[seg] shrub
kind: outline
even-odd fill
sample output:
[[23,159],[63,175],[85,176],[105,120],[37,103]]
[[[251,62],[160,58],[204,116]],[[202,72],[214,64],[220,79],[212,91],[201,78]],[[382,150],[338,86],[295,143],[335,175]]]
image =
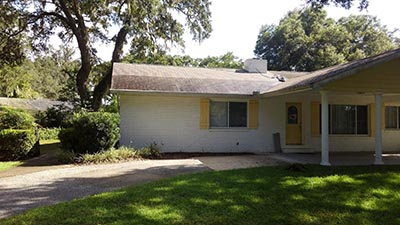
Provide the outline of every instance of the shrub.
[[63,104],[59,104],[61,105],[56,105],[47,109],[47,110],[43,112],[39,112],[36,116],[37,119],[36,122],[43,127],[49,128],[68,127],[73,116],[73,110],[67,106]]
[[124,161],[139,158],[139,155],[137,151],[131,148],[125,147],[121,147],[117,149],[112,149],[105,151],[97,153],[91,154],[85,154],[78,158],[79,163],[84,163],[88,164],[95,163],[110,163]]
[[75,114],[72,123],[72,127],[68,129],[64,129],[60,132],[59,137],[61,142],[62,148],[72,151],[79,154],[94,153],[111,149],[116,144],[119,139],[119,115],[114,113],[96,112],[89,113],[85,113]]
[[144,147],[138,150],[138,154],[143,158],[152,159],[160,158],[161,156],[161,151],[159,147],[158,147],[156,143],[153,143],[146,147]]
[[74,128],[65,128],[60,130],[58,137],[60,140],[61,144],[61,148],[64,149],[68,150],[72,150],[74,149],[74,145],[77,144],[76,133]]
[[40,128],[39,130],[39,134],[40,140],[51,140],[58,139],[59,131],[60,133],[61,128]]
[[75,163],[77,160],[77,155],[75,153],[68,151],[59,151],[58,153],[57,151],[56,157],[58,161],[59,162],[63,164]]
[[0,107],[0,130],[5,129],[33,129],[35,126],[34,120],[33,116],[22,110],[12,108],[8,107]]
[[35,155],[39,152],[38,137],[33,129],[27,130],[20,130],[6,129],[0,131],[0,153],[5,159],[10,160],[16,160],[23,159],[29,156]]

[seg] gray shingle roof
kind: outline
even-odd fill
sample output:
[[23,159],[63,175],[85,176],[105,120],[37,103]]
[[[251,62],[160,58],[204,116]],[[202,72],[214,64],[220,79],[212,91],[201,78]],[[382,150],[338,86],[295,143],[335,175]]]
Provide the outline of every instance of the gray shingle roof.
[[281,83],[276,79],[275,74],[270,72],[262,74],[254,73],[237,72],[231,69],[216,69],[204,68],[182,67],[153,65],[133,64],[114,63],[111,90],[116,91],[158,92],[175,93],[210,94],[245,95],[252,95],[254,91],[260,91],[267,90]]
[[[301,72],[281,71],[269,71],[266,73],[249,73],[242,71],[237,71],[230,69],[217,69],[167,66],[154,65],[132,64],[114,63],[112,80],[111,91],[116,92],[126,91],[156,93],[176,93],[199,94],[251,95],[255,92],[260,92],[261,94],[276,93],[282,93],[293,90],[300,90],[310,88],[348,76],[359,71],[396,58],[400,58],[400,48],[371,57],[339,65],[308,73]],[[282,76],[286,78],[286,82],[280,82],[276,77]]]
[[0,97],[0,106],[6,106],[32,111],[44,111],[51,107],[52,107],[56,105],[66,105],[67,107],[71,107],[73,106],[69,103],[60,101],[55,101],[47,99],[30,99],[12,98]]

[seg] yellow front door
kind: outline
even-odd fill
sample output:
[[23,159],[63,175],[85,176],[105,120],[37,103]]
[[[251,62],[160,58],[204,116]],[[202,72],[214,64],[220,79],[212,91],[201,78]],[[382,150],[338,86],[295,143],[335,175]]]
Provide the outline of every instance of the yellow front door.
[[286,144],[289,145],[298,145],[302,144],[302,107],[301,103],[286,103]]

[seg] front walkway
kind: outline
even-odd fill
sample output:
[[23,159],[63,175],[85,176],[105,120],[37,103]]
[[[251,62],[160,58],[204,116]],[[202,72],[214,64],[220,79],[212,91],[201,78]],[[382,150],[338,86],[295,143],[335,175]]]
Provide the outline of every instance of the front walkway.
[[[375,160],[375,155],[371,152],[352,152],[340,153],[336,152],[334,153],[330,153],[329,160],[332,166],[341,166],[364,165],[373,165]],[[321,160],[321,153],[272,153],[268,155],[274,159],[283,161],[289,163],[315,164],[320,164]],[[393,153],[389,154],[383,154],[382,157],[384,165],[400,165],[400,153]]]

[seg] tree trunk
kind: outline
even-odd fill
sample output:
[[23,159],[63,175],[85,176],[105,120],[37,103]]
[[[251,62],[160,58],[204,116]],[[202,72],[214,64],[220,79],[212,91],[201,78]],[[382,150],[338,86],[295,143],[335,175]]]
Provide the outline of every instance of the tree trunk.
[[[80,96],[81,104],[85,106],[89,101],[89,97],[87,85],[87,81],[92,68],[92,62],[91,64],[92,55],[90,51],[89,38],[89,33],[86,27],[84,18],[81,14],[80,9],[76,0],[72,1],[72,5],[70,9],[65,0],[59,0],[61,11],[64,13],[65,17],[55,14],[54,15],[61,19],[64,24],[70,27],[73,33],[76,38],[81,57],[81,66],[77,74],[76,81],[77,88],[79,96]],[[75,18],[72,16],[74,14]]]
[[122,27],[118,33],[116,40],[114,49],[111,62],[112,64],[110,68],[107,72],[102,78],[98,85],[95,88],[93,93],[93,97],[92,106],[93,110],[98,111],[102,105],[102,100],[109,90],[111,85],[112,71],[114,61],[115,62],[119,62],[121,61],[121,57],[123,53],[123,46],[126,39],[126,37],[128,33],[128,23],[126,26]]

